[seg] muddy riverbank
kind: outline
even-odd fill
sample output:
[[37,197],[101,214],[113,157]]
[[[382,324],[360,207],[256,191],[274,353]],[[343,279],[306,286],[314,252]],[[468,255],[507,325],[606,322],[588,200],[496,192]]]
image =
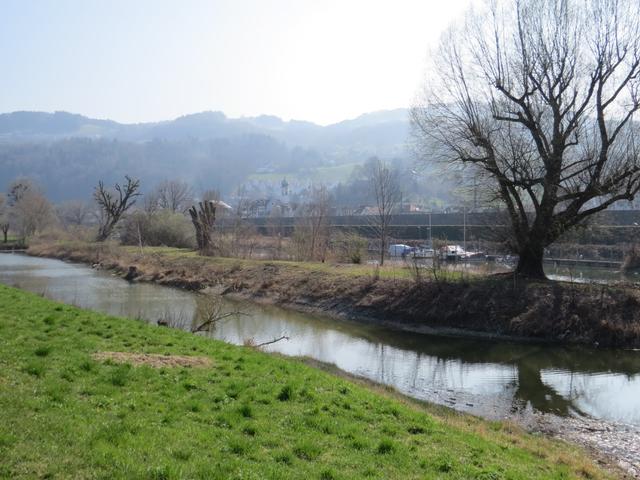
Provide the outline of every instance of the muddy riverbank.
[[114,245],[66,243],[33,245],[27,252],[32,255],[77,261],[113,271],[134,281],[145,281],[195,290],[210,288],[224,295],[311,312],[352,319],[410,331],[458,335],[501,336],[522,340],[592,345],[605,347],[640,348],[640,289],[631,286],[581,285],[559,282],[521,282],[508,275],[460,278],[452,280],[397,278],[380,278],[372,268],[370,274],[352,274],[349,266],[324,266],[317,268],[312,264],[203,257],[183,250],[159,249],[140,252]]

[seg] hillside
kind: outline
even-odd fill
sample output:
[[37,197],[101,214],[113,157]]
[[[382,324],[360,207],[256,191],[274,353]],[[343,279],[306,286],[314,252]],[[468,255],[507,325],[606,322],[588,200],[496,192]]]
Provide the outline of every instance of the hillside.
[[55,200],[87,197],[100,178],[110,183],[127,174],[141,178],[144,185],[150,185],[162,179],[178,177],[191,183],[198,189],[217,188],[227,192],[257,173],[292,175],[302,172],[312,180],[317,169],[357,163],[375,155],[385,158],[407,158],[406,143],[409,132],[408,114],[405,109],[368,113],[355,119],[327,126],[296,120],[284,121],[277,117],[266,115],[233,119],[220,112],[205,112],[184,116],[171,121],[139,124],[123,124],[109,120],[99,120],[71,113],[17,112],[0,115],[0,191],[16,176],[31,176],[42,185],[49,196]]

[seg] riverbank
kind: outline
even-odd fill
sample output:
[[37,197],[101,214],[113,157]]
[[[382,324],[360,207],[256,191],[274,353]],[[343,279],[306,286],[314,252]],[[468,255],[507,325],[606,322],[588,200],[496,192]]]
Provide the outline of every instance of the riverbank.
[[175,330],[79,309],[0,285],[0,366],[0,478],[53,478],[70,476],[92,478],[482,478],[610,478],[617,473],[602,471],[576,447],[527,434],[510,423],[488,422],[442,408],[413,402],[386,389],[371,389],[305,365],[303,361],[276,356]]
[[479,276],[442,273],[438,279],[427,275],[417,279],[408,268],[382,270],[371,266],[336,265],[295,262],[251,260],[199,256],[193,251],[164,248],[147,248],[143,250],[111,244],[58,243],[33,245],[29,249],[28,254],[82,262],[110,270],[138,281],[146,281],[196,290],[208,288],[226,295],[290,308],[352,319],[417,332],[459,335],[502,336],[523,340],[594,345],[605,347],[640,348],[640,289],[632,286],[577,284],[558,282],[516,282],[511,275]]

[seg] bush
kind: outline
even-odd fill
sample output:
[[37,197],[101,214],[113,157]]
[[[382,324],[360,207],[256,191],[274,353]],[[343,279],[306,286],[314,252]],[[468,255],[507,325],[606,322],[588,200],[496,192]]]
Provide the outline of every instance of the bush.
[[339,233],[333,242],[333,248],[337,256],[339,262],[359,264],[363,262],[366,258],[368,242],[367,240],[356,233]]
[[167,210],[163,210],[153,213],[147,213],[143,211],[137,211],[126,217],[123,223],[121,233],[121,242],[126,245],[137,245],[141,243],[145,246],[164,246],[182,248],[191,248],[195,246],[193,226],[190,221],[185,215]]

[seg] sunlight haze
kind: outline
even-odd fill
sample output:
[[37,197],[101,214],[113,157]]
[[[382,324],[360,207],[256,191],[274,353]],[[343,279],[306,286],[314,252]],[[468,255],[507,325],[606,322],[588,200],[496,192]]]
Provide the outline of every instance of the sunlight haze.
[[419,87],[427,53],[447,24],[466,9],[468,0],[442,2],[414,0],[397,1],[194,1],[62,1],[4,0],[0,17],[0,111],[30,110],[51,111],[62,110],[124,122],[160,121],[203,110],[219,110],[232,117],[267,114],[328,124],[371,111],[408,106]]

